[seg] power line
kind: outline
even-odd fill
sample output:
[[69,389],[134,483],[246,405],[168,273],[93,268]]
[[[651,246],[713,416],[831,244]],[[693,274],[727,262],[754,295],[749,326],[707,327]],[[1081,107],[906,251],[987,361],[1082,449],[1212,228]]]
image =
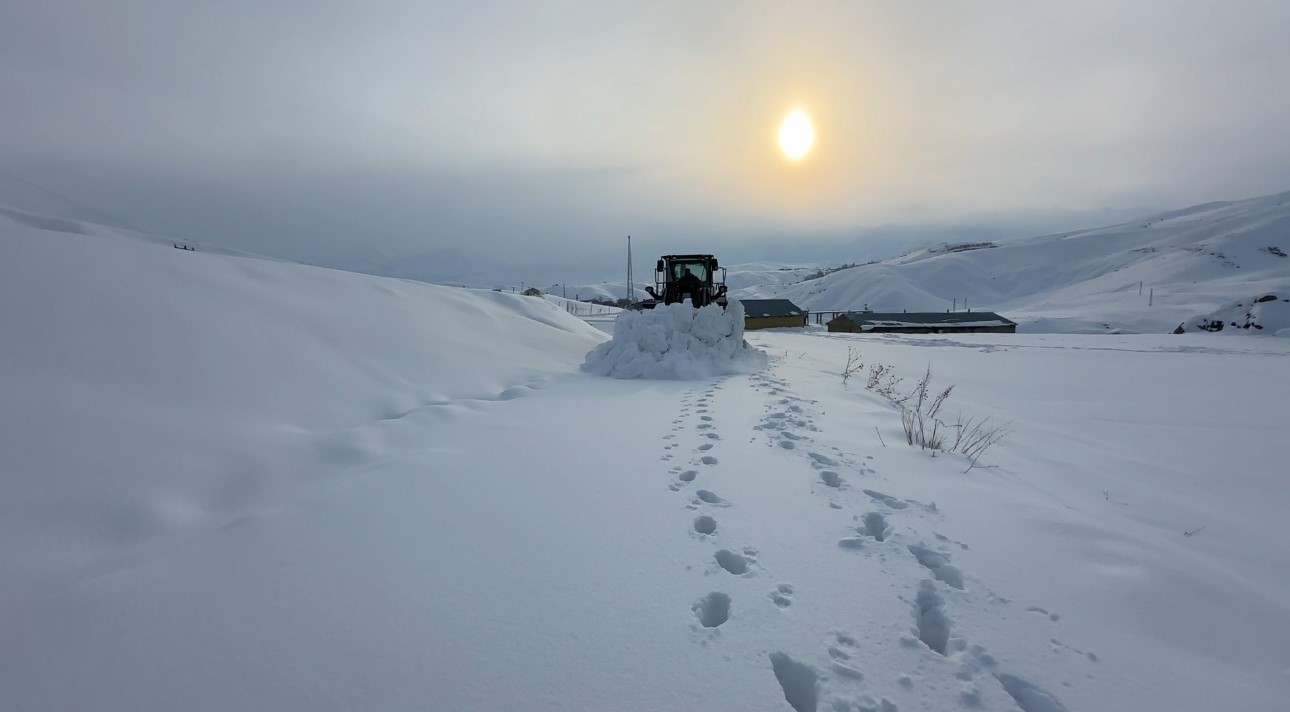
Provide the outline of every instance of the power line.
[[152,233],[116,216],[85,204],[58,192],[40,185],[16,175],[0,166],[0,174],[5,176],[21,184],[46,194],[77,208],[104,217],[122,227],[138,232],[148,234]]

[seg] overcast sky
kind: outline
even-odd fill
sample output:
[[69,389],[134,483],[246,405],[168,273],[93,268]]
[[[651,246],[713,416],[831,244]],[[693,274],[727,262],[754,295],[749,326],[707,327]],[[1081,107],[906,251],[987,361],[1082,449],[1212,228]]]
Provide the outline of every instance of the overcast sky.
[[[596,252],[632,233],[647,250],[734,251],[770,237],[782,245],[851,238],[881,224],[1063,229],[1106,217],[1290,189],[1290,1],[1084,0],[1077,2],[898,2],[887,0],[764,2],[488,2],[269,0],[186,3],[173,0],[9,0],[0,7],[0,169],[150,230],[303,260],[336,253],[398,255],[434,252],[534,255],[550,261],[573,251]],[[818,143],[801,164],[787,162],[774,143],[777,125],[795,107],[815,122]]]

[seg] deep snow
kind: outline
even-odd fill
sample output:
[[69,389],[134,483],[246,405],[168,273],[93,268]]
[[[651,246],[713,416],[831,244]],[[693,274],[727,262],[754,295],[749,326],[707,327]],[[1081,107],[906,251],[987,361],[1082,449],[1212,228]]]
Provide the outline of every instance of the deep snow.
[[[1195,334],[1152,336],[1007,335],[900,337],[773,331],[746,335],[770,360],[762,371],[685,381],[603,379],[578,367],[606,336],[545,299],[440,287],[142,243],[89,225],[58,233],[0,219],[0,488],[0,710],[605,709],[640,710],[1268,710],[1283,707],[1290,685],[1284,642],[1290,635],[1290,489],[1283,476],[1290,341]],[[968,472],[966,459],[906,447],[897,410],[854,380],[841,384],[848,348],[910,380],[930,364],[938,385],[955,384],[949,411],[1012,423],[1013,432]]]

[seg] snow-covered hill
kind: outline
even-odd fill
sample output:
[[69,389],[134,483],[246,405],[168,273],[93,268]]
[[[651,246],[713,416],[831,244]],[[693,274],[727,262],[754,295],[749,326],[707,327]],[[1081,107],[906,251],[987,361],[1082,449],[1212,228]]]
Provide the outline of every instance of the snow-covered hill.
[[343,465],[378,457],[384,446],[371,424],[433,413],[433,405],[519,396],[579,358],[604,336],[546,300],[361,275],[282,262],[185,250],[77,221],[19,219],[0,213],[0,442],[5,478],[0,504],[0,612],[22,610],[56,583],[129,565],[154,542],[222,526],[250,510],[262,509]]
[[872,309],[876,311],[938,311],[964,307],[998,311],[1020,323],[1022,332],[1103,332],[1115,330],[1163,333],[1192,318],[1264,292],[1290,293],[1290,192],[1242,201],[1210,203],[1113,226],[1003,242],[945,245],[838,272],[792,286],[760,290],[756,296],[788,298],[811,310]]

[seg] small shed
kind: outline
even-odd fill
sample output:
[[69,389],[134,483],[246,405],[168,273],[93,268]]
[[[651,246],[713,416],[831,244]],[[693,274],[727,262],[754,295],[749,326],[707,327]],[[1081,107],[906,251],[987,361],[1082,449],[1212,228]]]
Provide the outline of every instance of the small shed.
[[1016,323],[993,312],[969,312],[924,312],[902,313],[852,312],[841,314],[827,323],[828,332],[861,333],[1016,333]]
[[751,330],[780,327],[805,327],[807,323],[808,313],[786,299],[746,299],[740,301],[745,311],[745,330]]
[[529,287],[522,292],[523,295],[528,296],[541,296],[542,294],[541,290],[533,287]]

